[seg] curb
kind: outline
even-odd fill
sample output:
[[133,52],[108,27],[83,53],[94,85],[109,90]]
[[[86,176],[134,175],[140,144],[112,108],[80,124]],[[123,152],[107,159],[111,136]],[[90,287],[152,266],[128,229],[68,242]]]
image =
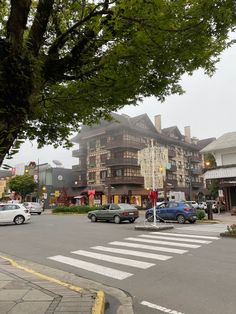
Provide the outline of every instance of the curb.
[[[84,290],[81,287],[74,285],[68,283],[57,279],[53,277],[48,276],[21,265],[14,260],[10,258],[0,255],[0,258],[6,260],[11,263],[12,266],[25,271],[34,275],[42,279],[44,279],[50,282],[58,284],[76,292],[80,292],[80,293]],[[104,291],[100,290],[96,292],[96,296],[95,303],[92,309],[92,314],[104,314],[105,310],[105,296]]]

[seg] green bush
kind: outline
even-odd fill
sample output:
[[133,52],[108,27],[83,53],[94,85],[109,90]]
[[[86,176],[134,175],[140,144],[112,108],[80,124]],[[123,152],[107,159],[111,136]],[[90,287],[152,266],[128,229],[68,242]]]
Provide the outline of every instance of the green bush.
[[230,234],[236,234],[236,224],[231,224],[233,225],[227,226],[227,232]]
[[204,210],[200,209],[198,209],[196,213],[198,221],[199,220],[203,220],[205,218],[206,214]]
[[59,206],[52,209],[52,213],[75,213],[79,214],[84,213],[88,213],[89,211],[97,209],[97,207],[90,207],[85,205],[81,205],[79,206]]

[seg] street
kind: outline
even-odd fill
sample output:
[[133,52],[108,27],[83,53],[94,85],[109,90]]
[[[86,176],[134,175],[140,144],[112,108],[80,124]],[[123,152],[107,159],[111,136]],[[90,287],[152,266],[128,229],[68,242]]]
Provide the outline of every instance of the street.
[[12,225],[0,226],[1,244],[0,252],[69,272],[125,291],[133,297],[134,313],[155,313],[210,314],[234,314],[236,305],[235,296],[235,288],[236,276],[235,271],[236,249],[234,239],[219,238],[219,233],[226,226],[218,225],[182,225],[174,224],[175,229],[157,233],[142,231],[136,231],[133,224],[123,223],[118,225],[113,223],[91,223],[85,215],[32,215],[32,223],[19,226]]

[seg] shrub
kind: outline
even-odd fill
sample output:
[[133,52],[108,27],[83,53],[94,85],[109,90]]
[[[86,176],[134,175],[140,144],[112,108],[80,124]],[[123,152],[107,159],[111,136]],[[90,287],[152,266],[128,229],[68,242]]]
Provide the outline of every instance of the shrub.
[[79,214],[84,213],[88,213],[89,211],[97,209],[97,207],[90,207],[85,205],[81,205],[79,206],[59,206],[52,209],[52,213],[75,213]]
[[236,234],[236,224],[231,224],[233,225],[227,226],[227,232],[231,234]]
[[204,210],[200,209],[198,209],[196,213],[198,221],[199,220],[203,220],[205,218],[206,214]]

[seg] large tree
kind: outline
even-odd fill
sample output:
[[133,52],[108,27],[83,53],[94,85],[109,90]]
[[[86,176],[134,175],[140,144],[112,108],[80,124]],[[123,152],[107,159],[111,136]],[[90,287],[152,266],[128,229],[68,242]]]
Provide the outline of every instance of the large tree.
[[18,194],[22,196],[23,200],[24,200],[26,196],[34,191],[36,187],[36,183],[34,181],[33,176],[27,174],[25,175],[20,175],[13,177],[10,179],[8,184],[10,189]]
[[134,104],[143,97],[153,95],[162,100],[171,93],[183,93],[179,83],[181,76],[185,73],[191,74],[195,70],[201,67],[209,74],[213,73],[220,54],[229,44],[228,33],[232,31],[235,19],[235,0],[58,0],[0,0],[0,165],[6,155],[14,153],[24,139],[37,139],[39,147],[49,144],[68,146],[70,131],[78,128],[81,123],[87,124],[109,117],[109,113],[129,104]]

